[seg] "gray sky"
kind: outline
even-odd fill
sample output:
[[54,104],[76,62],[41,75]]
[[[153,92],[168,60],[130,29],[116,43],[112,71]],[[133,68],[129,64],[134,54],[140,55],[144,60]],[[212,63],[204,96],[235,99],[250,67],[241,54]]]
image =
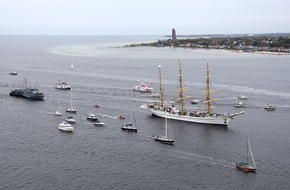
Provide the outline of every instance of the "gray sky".
[[243,33],[261,33],[290,32],[290,0],[179,0],[177,1],[169,0],[65,0],[0,0],[0,35],[13,35],[17,34],[30,35],[159,35],[170,34],[172,28],[176,28],[177,34],[215,34],[220,33],[224,34]]

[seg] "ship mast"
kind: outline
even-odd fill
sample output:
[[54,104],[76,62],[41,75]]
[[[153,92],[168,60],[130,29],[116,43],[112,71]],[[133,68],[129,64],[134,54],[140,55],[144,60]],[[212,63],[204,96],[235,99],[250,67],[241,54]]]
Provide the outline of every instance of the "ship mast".
[[183,87],[182,74],[181,62],[179,60],[179,89],[177,89],[177,92],[179,92],[179,98],[175,100],[180,101],[181,105],[181,115],[184,115],[185,114],[184,101],[186,99],[193,98],[190,96],[184,97],[183,93],[184,91],[188,91],[189,89],[187,87]]
[[160,91],[161,105],[162,110],[164,110],[164,97],[162,84],[161,69],[161,65],[159,65],[159,73],[160,87]]
[[213,93],[215,93],[218,91],[211,89],[210,88],[210,79],[211,77],[209,73],[209,69],[208,62],[207,63],[207,67],[206,82],[206,91],[205,91],[201,94],[206,95],[206,100],[202,103],[206,103],[207,105],[207,113],[210,114],[212,113],[211,106],[211,102],[218,101],[218,99],[211,99],[210,95]]
[[182,78],[182,74],[181,63],[179,60],[179,89],[180,87],[179,92],[180,92],[179,94],[179,98],[181,102],[181,114],[184,115],[184,104],[183,93]]
[[207,102],[208,114],[211,114],[211,103],[210,99],[211,101],[210,94],[210,88],[209,77],[210,79],[208,64],[207,62],[207,75],[206,80],[207,88],[206,86],[207,93],[206,100]]

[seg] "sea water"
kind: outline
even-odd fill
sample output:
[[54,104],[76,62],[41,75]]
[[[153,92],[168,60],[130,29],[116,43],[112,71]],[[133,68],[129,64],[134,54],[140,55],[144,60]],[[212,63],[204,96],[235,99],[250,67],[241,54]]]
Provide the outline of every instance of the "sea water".
[[[290,57],[286,55],[281,56],[214,50],[189,49],[162,47],[122,47],[127,44],[156,41],[165,37],[159,36],[0,36],[0,122],[0,189],[155,189],[289,189],[290,167],[289,163],[290,151],[290,76]],[[132,90],[135,85],[145,82],[159,93],[159,81],[158,66],[161,65],[162,79],[166,103],[176,100],[179,74],[178,65],[181,61],[184,85],[191,90],[186,94],[202,100],[201,92],[205,89],[206,62],[209,63],[212,88],[218,91],[213,97],[221,100],[213,104],[214,110],[223,113],[246,112],[232,121],[228,127],[170,121],[175,140],[174,145],[170,146],[155,142],[152,135],[164,135],[164,119],[152,116],[145,110],[140,109],[140,105],[159,100],[146,93],[136,92]],[[8,96],[10,91],[22,87],[25,77],[28,86],[36,87],[45,94],[44,101],[33,101]],[[249,174],[235,170],[235,162],[246,161],[246,137],[249,137],[257,168],[257,173]],[[70,106],[71,98],[75,104],[77,109],[75,130],[72,134],[59,131],[57,127],[67,116],[64,109]],[[121,126],[131,121],[131,109],[133,109],[139,133],[128,133],[121,130]],[[91,113],[96,114],[106,126],[98,128],[85,119]],[[71,92],[58,90],[53,87],[59,80],[66,80],[72,87]],[[239,95],[247,96],[246,108],[234,108],[233,103]],[[187,109],[204,110],[202,104],[192,105],[188,102]],[[276,111],[269,112],[263,109],[268,104],[275,105]],[[60,107],[64,113],[62,117],[52,115]],[[19,74],[15,76],[8,75],[13,70]],[[119,115],[125,116],[125,120],[118,120]],[[69,69],[73,61],[75,70]]]

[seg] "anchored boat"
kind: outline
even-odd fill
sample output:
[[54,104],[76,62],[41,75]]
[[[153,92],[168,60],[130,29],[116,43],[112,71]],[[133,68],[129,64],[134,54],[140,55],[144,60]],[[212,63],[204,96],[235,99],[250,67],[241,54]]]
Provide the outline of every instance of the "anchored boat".
[[26,98],[32,100],[43,100],[44,96],[45,95],[36,88],[27,88],[26,85],[26,80],[25,78],[24,87],[23,89],[18,89],[12,90],[9,94],[11,95],[9,96],[21,97]]

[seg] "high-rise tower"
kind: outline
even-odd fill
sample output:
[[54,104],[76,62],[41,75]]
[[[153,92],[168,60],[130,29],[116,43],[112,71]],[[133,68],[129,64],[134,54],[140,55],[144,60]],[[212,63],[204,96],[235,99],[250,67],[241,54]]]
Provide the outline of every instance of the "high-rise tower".
[[175,46],[177,43],[176,32],[174,28],[172,30],[172,46]]

